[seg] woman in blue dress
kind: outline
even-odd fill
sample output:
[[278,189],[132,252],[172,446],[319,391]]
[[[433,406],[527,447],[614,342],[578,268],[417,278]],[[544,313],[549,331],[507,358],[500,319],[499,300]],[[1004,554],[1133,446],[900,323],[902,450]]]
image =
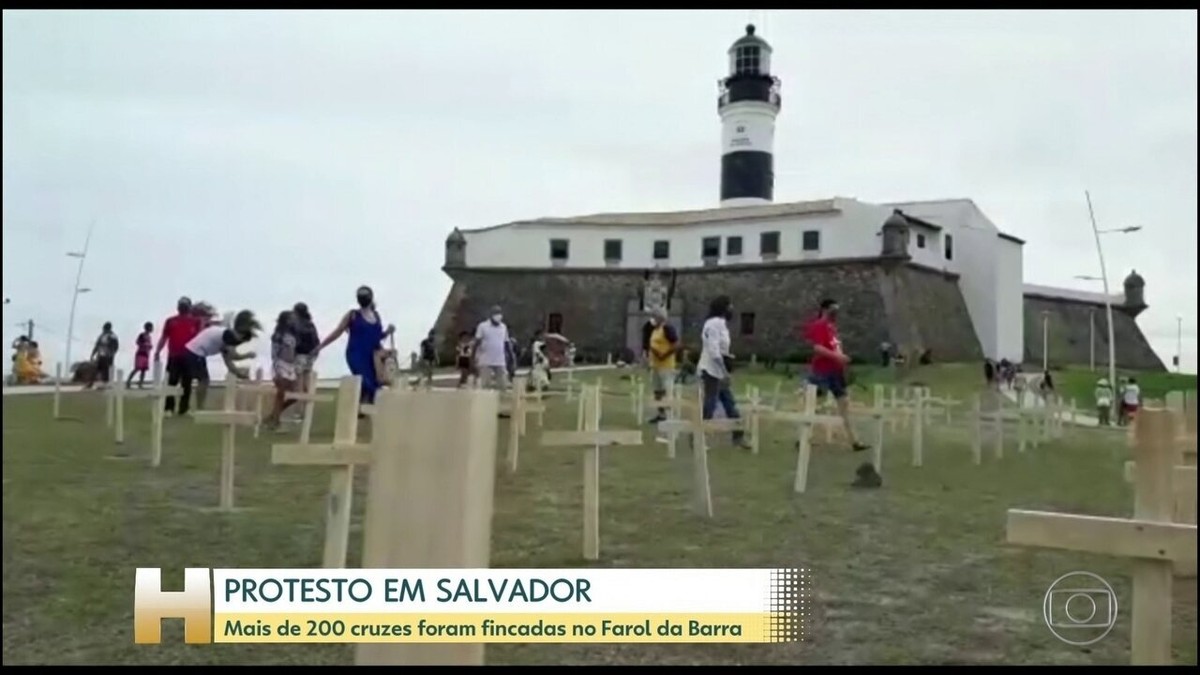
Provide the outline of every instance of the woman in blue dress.
[[373,404],[380,385],[376,372],[375,357],[376,352],[381,349],[382,340],[394,332],[394,326],[383,327],[381,318],[375,308],[373,292],[369,286],[362,286],[357,291],[357,299],[358,307],[347,312],[335,330],[325,337],[318,347],[314,356],[339,338],[344,333],[348,333],[346,360],[351,373],[362,378],[361,404]]

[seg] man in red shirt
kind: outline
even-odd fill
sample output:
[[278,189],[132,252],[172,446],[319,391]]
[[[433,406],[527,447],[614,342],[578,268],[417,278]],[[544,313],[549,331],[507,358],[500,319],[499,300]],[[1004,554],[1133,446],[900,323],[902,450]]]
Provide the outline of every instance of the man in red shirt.
[[804,328],[805,339],[812,345],[813,353],[808,380],[817,387],[819,398],[823,398],[828,392],[835,398],[839,414],[842,418],[847,436],[851,442],[852,450],[857,452],[867,450],[870,446],[859,442],[854,433],[850,420],[847,392],[846,368],[851,359],[842,351],[836,324],[838,305],[834,299],[826,299],[821,302],[819,315]]
[[[186,345],[202,330],[201,322],[192,314],[192,302],[186,296],[180,298],[177,303],[177,314],[166,319],[154,356],[155,362],[160,362],[162,349],[166,346],[168,353],[166,369],[168,379],[167,384],[172,387],[180,385],[180,381],[185,372],[187,354]],[[167,396],[165,402],[165,411],[169,414],[175,414],[175,396]]]

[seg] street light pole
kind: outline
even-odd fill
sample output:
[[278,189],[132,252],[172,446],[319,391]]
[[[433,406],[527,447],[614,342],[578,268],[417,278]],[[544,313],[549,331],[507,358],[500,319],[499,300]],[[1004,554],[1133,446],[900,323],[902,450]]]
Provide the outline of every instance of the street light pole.
[[67,256],[78,258],[79,262],[73,292],[67,330],[65,353],[65,365],[70,373],[71,364],[71,348],[73,340],[73,330],[78,298],[82,291],[80,285],[85,262],[89,248],[95,221],[93,220],[89,227],[85,240],[84,246],[81,252],[68,252]]
[[[1112,302],[1108,284],[1108,277],[1100,237],[1100,232],[1097,226],[1092,203],[1090,197],[1090,192],[1085,190],[1085,194],[1099,259],[1103,289],[1107,324],[1109,384],[1116,392],[1117,385],[1115,355],[1115,334],[1113,317]],[[1112,404],[1113,408],[1112,413],[1115,420],[1117,402],[1114,397]]]
[[1176,373],[1182,373],[1182,316],[1177,314],[1177,340],[1176,363]]
[[1089,357],[1090,371],[1095,372],[1095,312],[1093,309],[1089,314],[1089,339],[1090,353]]
[[1043,355],[1043,373],[1048,372],[1048,327],[1049,311],[1042,311]]

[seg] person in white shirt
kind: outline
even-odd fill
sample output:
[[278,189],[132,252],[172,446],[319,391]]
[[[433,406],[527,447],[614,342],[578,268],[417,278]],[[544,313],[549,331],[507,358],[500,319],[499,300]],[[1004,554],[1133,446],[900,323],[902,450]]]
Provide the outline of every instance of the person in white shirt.
[[489,314],[489,318],[479,324],[476,328],[474,342],[474,353],[482,387],[505,391],[508,386],[508,377],[507,358],[509,338],[508,328],[503,322],[503,315],[500,306],[493,306]]
[[1140,388],[1135,378],[1129,377],[1122,394],[1122,416],[1127,424],[1133,420],[1140,406]]
[[1111,426],[1111,412],[1113,397],[1113,392],[1111,386],[1106,378],[1100,378],[1097,384],[1094,394],[1098,418],[1098,424],[1102,426]]
[[255,359],[255,352],[238,354],[237,347],[252,340],[261,329],[261,325],[251,310],[241,310],[226,324],[214,324],[203,329],[185,346],[185,361],[180,382],[182,391],[179,402],[178,415],[185,415],[188,411],[193,380],[200,380],[201,388],[197,393],[197,407],[203,410],[207,377],[207,358],[220,355],[223,359],[227,369],[240,379],[249,379],[248,370],[237,365],[238,361]]
[[535,333],[531,346],[531,371],[530,384],[535,391],[544,391],[549,386],[549,359],[545,351],[546,343],[543,331],[539,330]]
[[[722,408],[727,419],[739,419],[740,415],[730,385],[730,372],[732,368],[731,339],[727,323],[732,314],[732,303],[728,296],[719,296],[711,302],[707,319],[702,328],[702,350],[697,367],[702,377],[703,391],[702,417],[706,420],[712,418],[718,403]],[[744,448],[749,447],[744,440],[744,431],[737,430],[732,433],[734,445]]]

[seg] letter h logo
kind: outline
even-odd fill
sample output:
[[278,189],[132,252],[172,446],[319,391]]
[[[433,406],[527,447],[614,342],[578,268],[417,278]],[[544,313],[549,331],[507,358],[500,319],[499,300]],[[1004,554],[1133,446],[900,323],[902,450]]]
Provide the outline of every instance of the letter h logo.
[[134,601],[134,644],[159,644],[161,640],[161,621],[166,618],[183,618],[185,629],[185,642],[191,644],[207,644],[212,642],[212,612],[211,577],[209,568],[186,568],[184,574],[184,590],[180,592],[162,592],[161,587],[161,568],[137,568],[135,578]]

